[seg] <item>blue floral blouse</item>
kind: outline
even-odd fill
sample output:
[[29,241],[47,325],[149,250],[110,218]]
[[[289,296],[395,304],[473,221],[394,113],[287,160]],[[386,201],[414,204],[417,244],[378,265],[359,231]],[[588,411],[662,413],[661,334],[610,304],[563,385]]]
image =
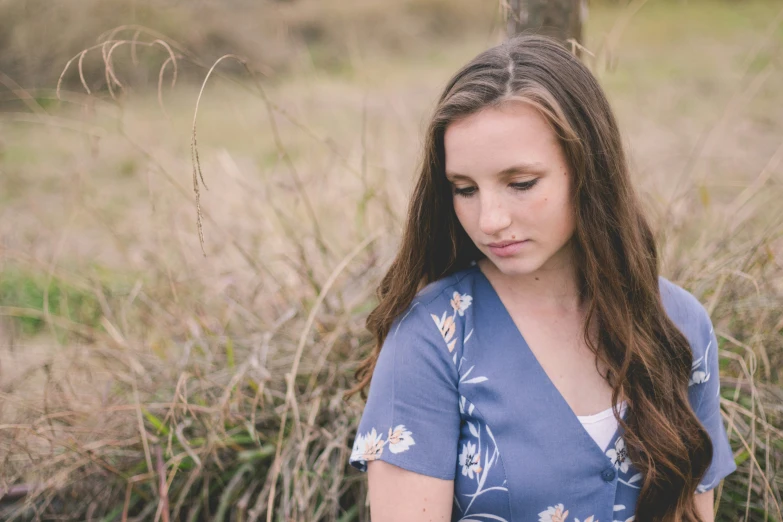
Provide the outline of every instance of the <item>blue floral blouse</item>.
[[[407,310],[393,324],[379,356],[349,462],[358,469],[366,472],[368,460],[381,460],[421,474],[454,481],[452,521],[632,522],[642,477],[628,458],[620,426],[606,449],[598,447],[536,359],[488,279],[476,264],[422,289]],[[666,312],[686,336],[695,353],[689,388],[689,402],[711,437],[714,449],[712,462],[697,492],[709,491],[736,468],[719,408],[719,382],[717,342],[708,313],[692,294],[662,277],[658,279]]]

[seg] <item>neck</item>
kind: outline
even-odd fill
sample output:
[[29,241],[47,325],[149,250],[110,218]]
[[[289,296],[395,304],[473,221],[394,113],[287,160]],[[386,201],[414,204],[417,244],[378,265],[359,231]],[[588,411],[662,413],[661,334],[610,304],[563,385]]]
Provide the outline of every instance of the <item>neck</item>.
[[568,250],[564,249],[535,272],[524,274],[504,274],[488,259],[483,259],[478,262],[479,267],[496,288],[502,288],[507,297],[513,301],[516,306],[533,310],[566,313],[582,312],[582,304],[577,282],[577,273]]

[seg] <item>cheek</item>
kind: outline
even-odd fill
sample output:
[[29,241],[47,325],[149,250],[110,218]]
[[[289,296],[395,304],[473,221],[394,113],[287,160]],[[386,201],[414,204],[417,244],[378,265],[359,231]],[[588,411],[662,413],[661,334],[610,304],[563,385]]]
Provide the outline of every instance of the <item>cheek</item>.
[[557,200],[552,200],[552,211],[553,227],[558,231],[560,236],[568,236],[574,231],[574,215],[572,205],[566,193],[561,197],[557,198]]
[[470,234],[471,232],[470,206],[467,201],[460,197],[454,197],[453,202],[453,206],[455,214],[458,220],[467,233]]
[[566,234],[573,230],[574,223],[573,210],[567,193],[555,193],[549,192],[530,202],[528,208],[529,212],[527,215],[554,233]]

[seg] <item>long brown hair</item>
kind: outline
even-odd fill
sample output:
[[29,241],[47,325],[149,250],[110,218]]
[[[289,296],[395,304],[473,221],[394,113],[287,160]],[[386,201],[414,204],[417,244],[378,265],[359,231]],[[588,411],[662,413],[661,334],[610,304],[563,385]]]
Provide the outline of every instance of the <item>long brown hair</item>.
[[573,196],[576,220],[573,242],[580,292],[587,311],[583,332],[587,345],[608,368],[605,377],[613,389],[612,400],[616,404],[621,393],[626,396],[629,412],[627,423],[614,411],[622,427],[629,457],[644,477],[636,510],[636,521],[698,522],[693,495],[712,458],[712,443],[690,406],[687,392],[693,355],[687,340],[667,315],[660,298],[658,256],[653,235],[633,189],[617,123],[603,91],[588,69],[556,41],[540,36],[517,36],[479,55],[453,76],[441,95],[428,128],[419,179],[413,193],[399,251],[378,289],[379,304],[368,316],[366,325],[377,341],[373,353],[362,362],[356,374],[358,383],[348,394],[360,391],[364,397],[381,347],[392,323],[409,306],[420,287],[469,266],[471,262],[483,257],[462,228],[454,212],[452,192],[445,176],[444,133],[450,122],[513,99],[521,99],[539,109],[555,131],[574,177]]

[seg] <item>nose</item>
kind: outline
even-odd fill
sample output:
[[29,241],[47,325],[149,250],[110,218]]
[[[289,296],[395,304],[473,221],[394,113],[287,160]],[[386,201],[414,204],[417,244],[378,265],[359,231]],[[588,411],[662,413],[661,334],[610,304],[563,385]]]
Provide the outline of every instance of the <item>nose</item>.
[[479,227],[482,233],[488,236],[493,236],[508,227],[511,223],[511,216],[504,204],[500,195],[486,194],[486,190],[480,202]]

